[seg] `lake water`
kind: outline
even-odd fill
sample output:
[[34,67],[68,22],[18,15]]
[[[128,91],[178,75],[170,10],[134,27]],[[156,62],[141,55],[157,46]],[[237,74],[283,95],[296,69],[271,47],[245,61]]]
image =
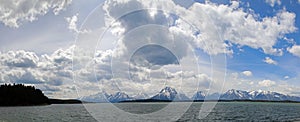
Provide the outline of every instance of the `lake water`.
[[[202,120],[198,119],[199,109],[202,103],[193,103],[190,108],[178,121],[232,121],[236,120],[257,121],[300,121],[300,103],[262,103],[240,102],[219,102],[206,118]],[[50,121],[57,122],[61,121],[84,122],[96,122],[97,120],[93,118],[83,105],[79,104],[70,104],[68,105],[53,105],[45,106],[23,107],[0,107],[0,122],[4,121],[13,122]],[[116,106],[132,113],[144,113],[145,115],[146,110],[155,110],[164,107],[167,103],[151,103],[144,105],[146,103],[119,103],[121,104],[116,104]],[[111,118],[115,121],[140,121],[138,120],[133,120],[129,117],[116,116],[113,114],[107,114],[104,116],[102,116],[100,121],[112,121]],[[168,119],[173,117],[166,114],[165,118],[149,118],[148,121],[165,121],[170,120]],[[89,104],[92,106],[107,106],[107,104]],[[105,111],[109,111],[109,108],[106,108]],[[180,104],[186,104],[184,103],[177,103]]]

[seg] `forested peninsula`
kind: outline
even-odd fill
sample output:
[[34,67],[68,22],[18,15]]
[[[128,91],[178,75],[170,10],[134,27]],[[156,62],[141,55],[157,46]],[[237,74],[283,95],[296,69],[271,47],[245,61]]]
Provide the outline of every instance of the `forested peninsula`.
[[30,106],[41,105],[60,104],[68,104],[81,103],[81,101],[77,100],[66,100],[54,99],[50,99],[46,96],[43,93],[40,89],[37,89],[33,86],[26,86],[22,84],[2,84],[4,85],[0,85],[0,106]]

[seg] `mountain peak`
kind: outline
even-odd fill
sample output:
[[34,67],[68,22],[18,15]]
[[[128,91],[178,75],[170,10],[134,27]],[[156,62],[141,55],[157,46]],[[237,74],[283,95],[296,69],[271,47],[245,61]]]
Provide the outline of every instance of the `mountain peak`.
[[206,95],[203,91],[198,91],[193,95],[192,100],[204,100]]
[[113,95],[116,96],[129,96],[124,92],[117,92]]
[[221,95],[221,99],[253,99],[248,95],[250,94],[246,91],[238,90],[234,89],[230,89],[232,90],[229,90],[223,94]]
[[109,102],[108,99],[111,95],[110,95],[103,91],[104,92],[98,92],[98,93],[87,96],[85,96],[78,99],[80,100],[90,102]]
[[117,102],[129,100],[133,99],[132,98],[124,92],[116,92],[116,93],[108,97],[109,101],[114,103]]
[[189,98],[182,93],[178,93],[174,88],[168,86],[164,88],[159,92],[159,93],[151,98],[151,99],[158,100],[176,100],[174,99],[179,100],[189,100]]
[[233,93],[246,92],[244,91],[235,89],[231,89],[226,92],[227,93]]
[[166,87],[159,92],[160,93],[168,93],[177,94],[177,91],[173,88],[168,86]]

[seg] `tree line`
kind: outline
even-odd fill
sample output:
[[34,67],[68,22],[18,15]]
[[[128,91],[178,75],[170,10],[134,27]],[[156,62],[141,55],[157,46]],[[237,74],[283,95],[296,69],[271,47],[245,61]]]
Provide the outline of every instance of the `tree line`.
[[26,86],[22,84],[2,84],[4,85],[0,85],[0,106],[20,106],[39,105],[49,104],[48,99],[42,92],[41,90],[37,89],[33,86]]

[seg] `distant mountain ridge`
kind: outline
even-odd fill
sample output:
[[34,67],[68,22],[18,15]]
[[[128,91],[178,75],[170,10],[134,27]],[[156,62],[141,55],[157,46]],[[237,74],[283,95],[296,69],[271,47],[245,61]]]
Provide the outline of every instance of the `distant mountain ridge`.
[[88,96],[85,96],[78,99],[82,101],[89,102],[102,103],[109,102],[114,103],[122,101],[130,100],[134,99],[125,93],[123,92],[118,92],[114,94],[109,94],[105,92],[99,92],[99,93]]
[[204,100],[206,96],[206,94],[202,91],[198,91],[193,95],[192,100]]
[[99,93],[88,96],[85,96],[78,99],[84,101],[88,102],[103,103],[108,102],[110,101],[106,98],[109,98],[109,95],[107,93],[103,92],[99,92]]
[[259,91],[246,91],[231,89],[220,96],[220,99],[223,100],[261,100],[278,101],[300,101],[300,97],[292,96],[279,93],[275,92],[267,91],[257,90]]
[[[259,91],[246,91],[233,89],[229,90],[224,93],[220,94],[219,93],[215,93],[208,95],[205,92],[201,91],[197,91],[191,98],[187,97],[184,93],[181,93],[177,92],[174,88],[168,87],[164,87],[160,92],[155,95],[151,97],[144,93],[141,93],[133,97],[132,97],[128,95],[124,92],[118,92],[112,95],[110,95],[106,93],[100,93],[93,95],[85,97],[83,97],[79,100],[90,102],[111,102],[113,103],[125,101],[130,101],[143,100],[152,101],[150,100],[157,101],[189,101],[194,100],[198,101],[209,100],[248,100],[269,101],[296,101],[300,102],[300,97],[292,96],[279,93],[275,92],[258,90]],[[103,97],[98,97],[101,96]]]
[[128,95],[124,92],[118,92],[113,95],[109,95],[108,97],[108,100],[113,103],[119,102],[122,101],[126,101],[134,99]]

